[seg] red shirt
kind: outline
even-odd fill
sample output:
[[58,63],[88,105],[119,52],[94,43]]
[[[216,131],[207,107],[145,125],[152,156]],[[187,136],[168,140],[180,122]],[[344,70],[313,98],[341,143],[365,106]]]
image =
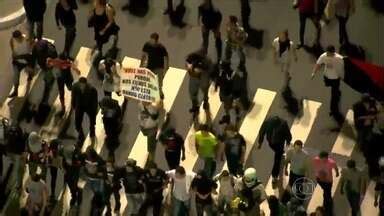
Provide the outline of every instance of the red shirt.
[[312,14],[314,13],[315,5],[315,0],[299,0],[299,12],[302,13],[308,14]]
[[331,158],[325,159],[321,159],[317,156],[318,157],[315,157],[313,161],[314,165],[315,175],[318,179],[324,182],[329,182],[329,183],[333,182],[333,177],[332,170],[336,168],[336,162],[332,159]]

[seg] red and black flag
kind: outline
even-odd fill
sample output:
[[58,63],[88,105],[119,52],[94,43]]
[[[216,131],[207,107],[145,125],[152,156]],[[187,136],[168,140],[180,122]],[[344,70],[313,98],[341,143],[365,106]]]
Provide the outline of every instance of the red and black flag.
[[345,71],[344,82],[357,91],[363,93],[367,93],[379,100],[384,101],[384,67],[376,65],[360,60],[353,58],[346,57],[344,60],[344,65]]

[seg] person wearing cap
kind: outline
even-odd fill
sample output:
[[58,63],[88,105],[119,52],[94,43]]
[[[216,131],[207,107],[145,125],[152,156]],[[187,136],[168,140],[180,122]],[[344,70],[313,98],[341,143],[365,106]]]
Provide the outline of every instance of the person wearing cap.
[[278,182],[278,178],[280,173],[285,146],[289,146],[291,141],[292,137],[287,121],[283,119],[278,116],[272,116],[264,121],[261,127],[259,132],[258,149],[261,149],[265,136],[267,140],[270,147],[274,152],[274,161],[271,173],[272,175],[272,184],[273,188],[276,188]]
[[240,213],[240,215],[251,216],[260,216],[260,205],[267,197],[263,184],[258,180],[256,170],[256,169],[251,167],[244,170],[244,175],[240,178],[236,180],[235,187],[236,197],[232,204],[232,208],[237,209]]
[[219,183],[220,186],[217,200],[218,206],[218,211],[223,214],[230,211],[230,204],[233,199],[234,199],[235,193],[235,192],[234,188],[236,179],[233,175],[230,174],[228,170],[223,170],[222,172],[217,175],[213,178],[214,181]]
[[352,216],[355,216],[360,215],[360,206],[361,196],[365,191],[367,186],[365,177],[364,176],[363,172],[356,167],[356,161],[351,159],[347,161],[347,167],[343,169],[342,169],[341,173],[340,184],[340,192],[343,196],[345,194],[348,201],[350,205],[352,212]]
[[85,155],[81,154],[81,149],[72,144],[70,145],[65,145],[60,149],[59,153],[62,157],[62,165],[64,172],[64,182],[68,187],[71,194],[70,206],[72,207],[81,205],[82,197],[82,193],[81,189],[78,185],[80,174],[81,169],[85,166]]
[[81,146],[85,138],[85,136],[82,127],[83,118],[85,113],[87,114],[89,118],[90,135],[91,139],[95,137],[95,130],[96,118],[98,106],[98,96],[96,88],[87,82],[87,79],[84,77],[80,77],[78,81],[72,86],[72,98],[71,105],[75,112],[75,123],[76,129],[78,133],[78,141]]
[[321,55],[317,60],[312,72],[311,78],[313,79],[316,74],[320,70],[322,66],[324,67],[323,71],[324,75],[324,83],[326,87],[330,87],[331,89],[330,112],[330,116],[333,116],[337,121],[341,121],[340,116],[339,104],[341,95],[340,86],[340,80],[344,75],[344,65],[343,56],[335,52],[335,46],[330,45],[326,48],[326,52]]
[[122,180],[128,204],[126,211],[128,215],[138,215],[145,198],[145,185],[144,181],[145,177],[144,174],[145,174],[144,170],[136,165],[136,161],[132,159],[128,159],[126,163],[125,169]]
[[105,143],[107,148],[109,152],[109,156],[114,159],[114,151],[118,148],[120,143],[119,138],[122,126],[122,113],[121,108],[117,100],[113,99],[110,95],[106,95],[100,102],[99,105],[101,110],[104,128],[106,136],[105,139]]
[[10,45],[12,53],[13,78],[13,83],[14,87],[12,93],[7,97],[12,98],[18,96],[18,92],[20,73],[23,69],[26,69],[25,72],[28,73],[28,81],[32,80],[33,73],[32,75],[33,70],[32,63],[32,52],[33,42],[19,30],[15,30],[12,34],[12,38],[10,40]]
[[333,215],[333,201],[332,196],[333,174],[333,169],[335,172],[337,178],[339,175],[339,170],[336,163],[333,159],[329,158],[329,153],[325,151],[321,151],[318,156],[314,157],[313,162],[314,173],[316,178],[317,183],[319,184],[323,191],[323,207],[324,207],[327,214],[328,215]]
[[246,142],[245,141],[244,137],[239,133],[237,127],[234,125],[228,125],[225,129],[224,134],[219,138],[224,145],[224,149],[223,154],[221,154],[222,160],[224,156],[224,154],[227,160],[228,170],[231,175],[236,176],[241,175],[243,171],[243,165],[245,161]]
[[160,143],[164,146],[165,158],[167,162],[170,171],[171,170],[175,169],[179,166],[180,162],[180,157],[183,162],[185,159],[185,153],[184,140],[182,136],[175,131],[175,128],[169,128],[160,134],[159,139]]
[[141,207],[140,211],[140,215],[147,215],[148,208],[152,205],[153,212],[153,216],[160,216],[163,198],[163,191],[166,187],[168,183],[168,178],[165,172],[157,167],[157,165],[153,162],[149,162],[148,166],[147,167],[146,172],[144,175],[144,180],[146,191],[146,196],[144,202]]
[[139,124],[142,134],[147,137],[147,150],[149,154],[148,156],[148,160],[153,160],[155,155],[157,140],[158,139],[156,139],[160,124],[160,116],[161,102],[159,101],[151,103],[152,102],[145,102],[143,101],[139,103]]
[[198,172],[198,173],[194,178],[191,184],[192,189],[195,194],[195,199],[197,216],[203,216],[204,214],[209,215],[215,215],[216,213],[216,209],[214,208],[214,204],[213,200],[212,195],[217,193],[216,190],[218,186],[215,181],[214,181],[209,177],[207,176],[206,171],[202,170]]
[[26,207],[28,214],[28,216],[39,215],[45,215],[46,210],[48,203],[48,189],[46,184],[41,178],[40,174],[41,170],[39,168],[37,173],[31,174],[31,177],[26,183],[25,189],[28,195],[27,198]]
[[375,100],[367,94],[364,94],[361,99],[361,100],[354,104],[353,106],[354,122],[357,133],[357,143],[361,150],[367,150],[365,144],[369,141],[368,139],[370,134],[372,134],[372,130],[374,126],[378,111]]
[[172,198],[172,205],[171,216],[182,216],[187,215],[190,209],[191,199],[191,184],[193,180],[196,175],[193,171],[186,171],[181,165],[175,169],[166,172],[170,180],[172,190],[171,194]]
[[209,130],[209,126],[206,124],[204,124],[200,126],[199,130],[195,132],[195,147],[199,157],[204,161],[204,170],[208,176],[208,177],[212,177],[214,172],[215,172],[216,166],[216,160],[219,145],[218,140],[215,135],[211,132]]

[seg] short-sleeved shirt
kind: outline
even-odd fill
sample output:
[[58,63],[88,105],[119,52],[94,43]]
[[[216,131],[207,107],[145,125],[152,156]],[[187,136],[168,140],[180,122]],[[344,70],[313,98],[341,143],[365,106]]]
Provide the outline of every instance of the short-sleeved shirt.
[[227,137],[225,136],[222,138],[225,145],[225,152],[228,156],[228,154],[235,155],[241,155],[242,147],[243,149],[246,145],[244,138],[241,134],[237,134],[233,137]]
[[333,178],[332,169],[335,169],[337,166],[335,161],[334,160],[330,158],[326,159],[321,159],[317,156],[316,156],[313,161],[314,165],[315,173],[316,178],[323,182],[333,182]]
[[148,57],[148,61],[147,66],[148,69],[153,71],[155,69],[164,68],[164,63],[165,65],[164,58],[164,57],[168,57],[168,53],[166,49],[163,45],[159,43],[155,45],[153,45],[148,42],[146,42],[142,50],[143,52],[147,53]]
[[328,78],[329,79],[336,79],[343,78],[344,74],[344,65],[343,56],[337,53],[336,52],[334,56],[327,56],[327,53],[323,53],[318,59],[316,64],[320,65],[324,65],[324,76]]
[[218,142],[217,138],[213,134],[209,132],[207,134],[203,134],[201,131],[197,131],[199,132],[196,132],[195,137],[197,142],[198,148],[199,146],[198,152],[199,156],[205,158],[214,158],[215,156],[215,152],[216,146],[218,143]]
[[309,160],[309,156],[307,152],[303,150],[299,151],[295,151],[294,148],[290,148],[287,152],[286,156],[286,160],[290,162],[290,171],[295,174],[298,175],[305,175],[308,165]]
[[146,193],[150,194],[153,193],[158,193],[163,191],[161,190],[166,181],[167,177],[164,171],[159,169],[158,169],[155,175],[153,176],[151,175],[149,171],[145,173],[144,180],[146,187]]
[[289,47],[282,52],[280,50],[280,44],[279,37],[277,37],[273,40],[272,45],[272,46],[276,53],[279,53],[279,59],[281,62],[282,63],[290,63],[291,59],[292,59],[292,55],[294,43],[291,41],[289,41]]
[[143,193],[144,192],[144,188],[142,184],[143,182],[144,184],[144,172],[141,168],[137,167],[135,167],[133,171],[129,172],[125,171],[125,172],[123,175],[123,183],[125,190],[126,193],[129,194]]

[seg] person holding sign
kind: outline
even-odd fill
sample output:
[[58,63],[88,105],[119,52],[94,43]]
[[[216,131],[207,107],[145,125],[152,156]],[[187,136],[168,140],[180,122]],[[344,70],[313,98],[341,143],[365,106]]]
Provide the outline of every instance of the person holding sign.
[[161,103],[157,102],[151,103],[142,101],[139,105],[140,112],[139,113],[140,128],[143,135],[147,137],[147,150],[149,154],[148,159],[150,161],[154,160],[154,155],[156,148],[156,144],[157,140],[156,139],[157,133],[159,126],[160,115]]
[[142,51],[144,51],[143,52],[141,60],[141,67],[145,67],[150,70],[158,76],[158,80],[160,93],[160,98],[164,100],[164,95],[162,89],[164,76],[169,67],[169,62],[168,53],[166,49],[163,45],[164,44],[159,43],[159,34],[155,32],[150,35],[150,40],[144,44]]

